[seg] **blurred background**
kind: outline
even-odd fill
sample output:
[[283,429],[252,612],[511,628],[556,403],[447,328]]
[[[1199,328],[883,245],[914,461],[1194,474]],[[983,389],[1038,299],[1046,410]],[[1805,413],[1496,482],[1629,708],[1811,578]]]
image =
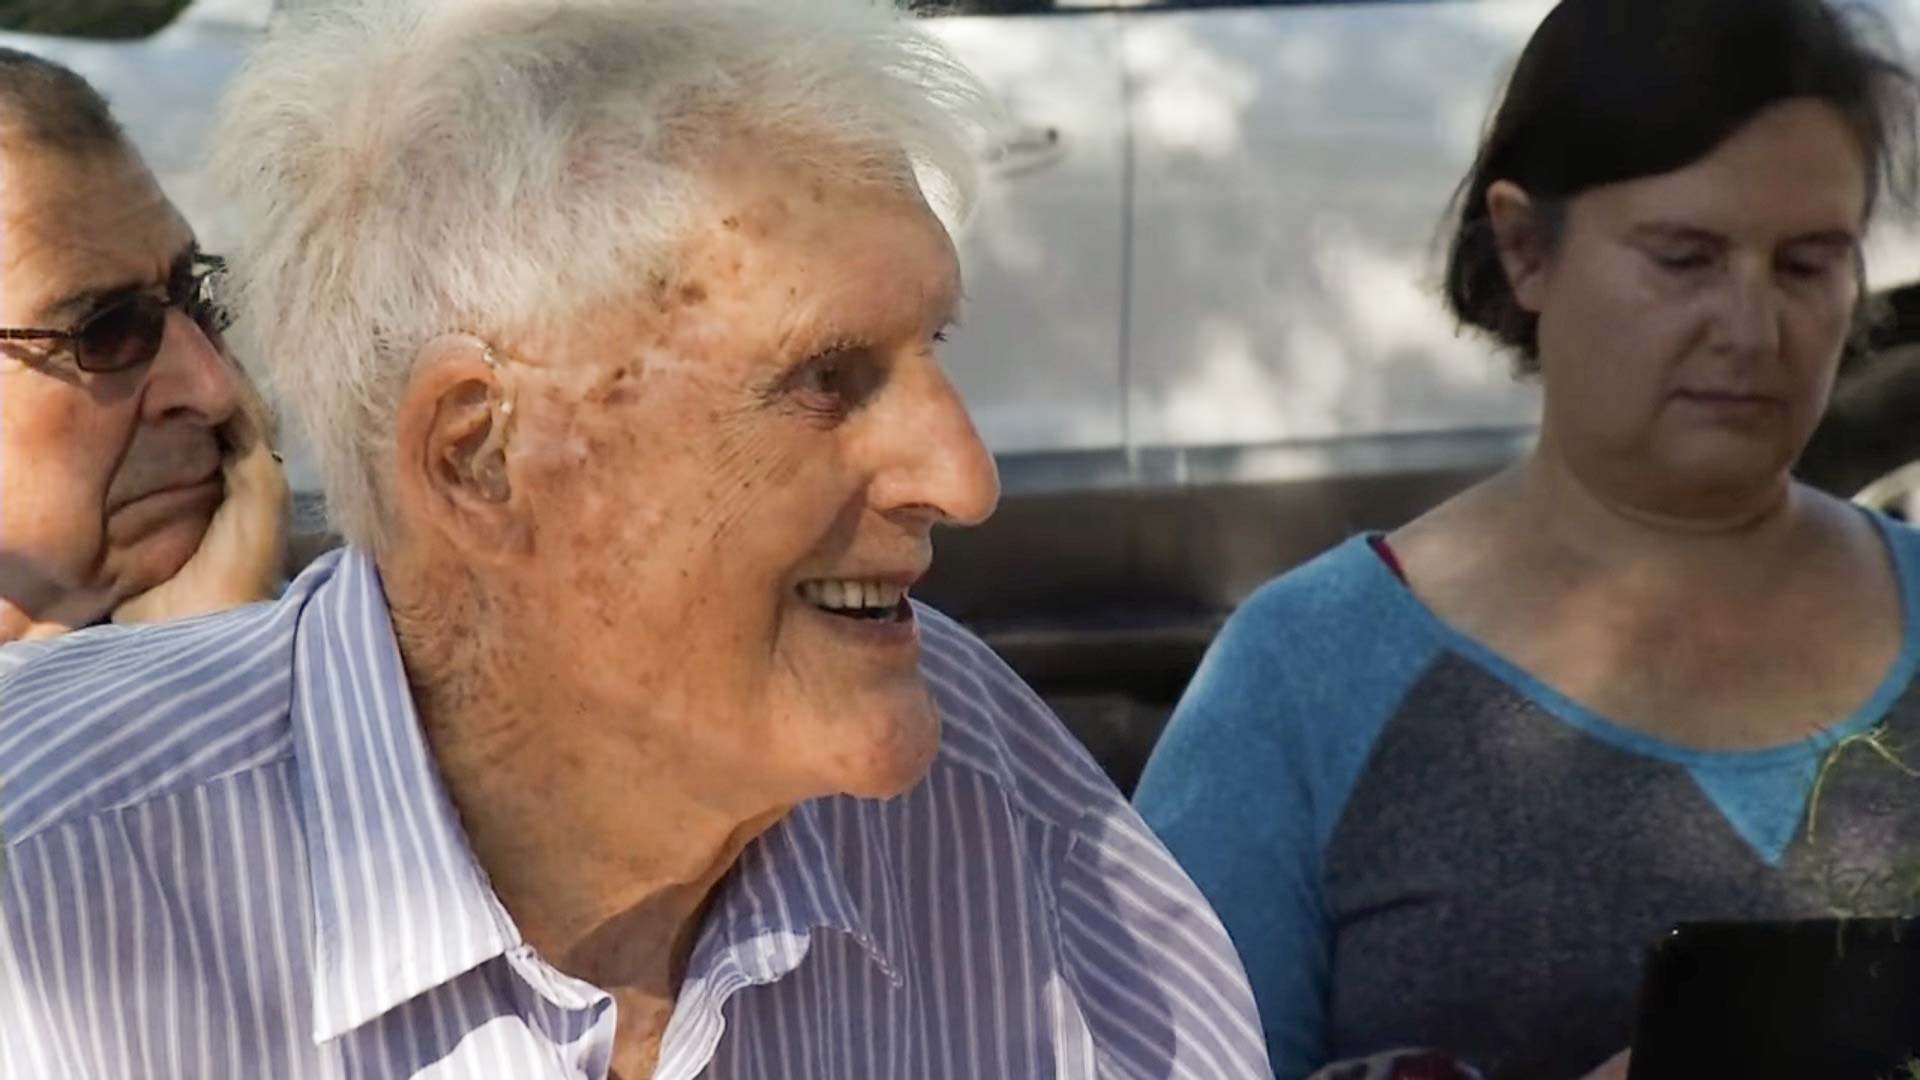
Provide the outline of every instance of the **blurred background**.
[[[1550,3],[1534,0],[1212,2],[1199,0],[940,0],[915,5],[929,28],[982,76],[1002,101],[1006,120],[979,150],[989,178],[982,203],[960,230],[968,303],[944,358],[1000,464],[1006,496],[997,518],[979,530],[942,534],[934,572],[916,594],[970,623],[1040,689],[1123,788],[1130,788],[1171,706],[1225,615],[1260,582],[1360,530],[1392,528],[1515,457],[1532,439],[1535,393],[1484,340],[1458,332],[1437,298],[1442,219],[1506,72]],[[221,250],[228,226],[198,172],[214,102],[276,13],[276,0],[0,0],[0,44],[42,53],[75,68],[102,90],[209,251]],[[1811,483],[1902,513],[1920,467],[1920,227],[1893,210],[1874,225],[1867,266],[1881,320],[1868,356],[1850,365],[1800,470]],[[303,559],[332,543],[309,458],[296,440],[288,448]],[[1865,4],[1912,62],[1920,45],[1920,0]]]

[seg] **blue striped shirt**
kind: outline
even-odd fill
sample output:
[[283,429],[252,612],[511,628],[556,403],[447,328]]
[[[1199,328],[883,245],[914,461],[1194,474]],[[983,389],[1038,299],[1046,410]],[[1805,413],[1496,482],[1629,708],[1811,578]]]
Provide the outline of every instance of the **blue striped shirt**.
[[[0,682],[0,910],[0,1075],[9,1078],[604,1078],[613,1046],[614,1004],[601,990],[558,971],[526,946],[471,853],[420,732],[373,562],[352,550],[317,563],[277,602],[155,628],[93,628],[66,636]],[[1222,928],[1183,873],[1030,691],[977,640],[925,608],[922,668],[944,722],[941,750],[924,782],[896,800],[827,799],[802,805],[748,848],[719,888],[697,935],[654,1076],[663,1078],[1269,1077],[1248,984]]]

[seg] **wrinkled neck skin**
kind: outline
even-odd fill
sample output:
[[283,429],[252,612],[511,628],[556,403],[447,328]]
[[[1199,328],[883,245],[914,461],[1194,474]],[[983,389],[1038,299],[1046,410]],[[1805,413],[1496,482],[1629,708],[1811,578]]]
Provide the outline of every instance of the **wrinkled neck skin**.
[[647,1075],[709,897],[746,845],[785,815],[791,804],[762,805],[734,790],[701,790],[700,771],[664,752],[651,757],[634,749],[634,739],[595,739],[593,732],[646,730],[647,716],[600,717],[572,686],[565,670],[538,670],[513,632],[532,621],[515,611],[512,599],[490,591],[454,559],[402,552],[379,558],[396,632],[423,729],[474,852],[527,943],[558,968],[610,992],[619,1004],[616,1058],[623,1076]]

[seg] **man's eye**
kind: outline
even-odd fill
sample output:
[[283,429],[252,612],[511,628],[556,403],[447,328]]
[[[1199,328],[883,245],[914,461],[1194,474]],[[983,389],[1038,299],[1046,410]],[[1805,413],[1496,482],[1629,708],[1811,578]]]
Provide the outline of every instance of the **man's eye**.
[[801,368],[798,384],[801,391],[813,394],[838,396],[844,390],[845,375],[842,361],[839,357],[817,359]]
[[843,415],[860,406],[871,396],[881,382],[881,371],[863,349],[837,347],[821,353],[800,365],[787,380],[788,390],[802,406],[817,413],[834,416]]

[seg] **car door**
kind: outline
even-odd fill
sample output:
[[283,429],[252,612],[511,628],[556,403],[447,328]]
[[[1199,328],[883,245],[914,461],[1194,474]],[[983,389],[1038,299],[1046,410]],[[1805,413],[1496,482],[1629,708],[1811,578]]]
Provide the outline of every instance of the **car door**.
[[1126,336],[1130,349],[1126,420],[1145,480],[1316,481],[1354,473],[1473,467],[1500,462],[1523,446],[1534,417],[1534,396],[1480,338],[1459,335],[1439,303],[1439,231],[1449,199],[1471,161],[1479,132],[1505,72],[1550,4],[1543,0],[1455,0],[1426,3],[1208,3],[1161,0],[1142,4],[1124,18],[1122,55],[1131,94],[1133,279]]
[[1124,120],[1117,19],[1114,13],[1058,0],[952,0],[924,9],[926,27],[983,79],[1005,109],[1004,120],[982,149],[986,171],[980,204],[959,235],[966,297],[960,326],[942,355],[986,442],[1001,461],[1003,484],[1009,492],[1075,480],[1085,462],[1113,456],[1121,444],[1122,271]]
[[184,12],[150,37],[128,40],[98,40],[82,37],[0,33],[0,45],[43,55],[78,72],[107,98],[115,115],[167,193],[212,249],[220,247],[228,233],[220,199],[201,175],[208,129],[218,96],[266,26],[272,11],[272,0],[195,0]]

